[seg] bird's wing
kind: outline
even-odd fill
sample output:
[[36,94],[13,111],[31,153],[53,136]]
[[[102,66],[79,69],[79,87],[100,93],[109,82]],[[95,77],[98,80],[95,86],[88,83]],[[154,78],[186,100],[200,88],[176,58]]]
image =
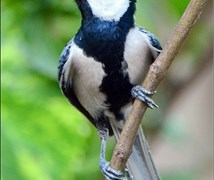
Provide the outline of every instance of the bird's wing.
[[159,55],[162,50],[162,48],[159,41],[156,36],[151,33],[142,27],[138,27],[139,29],[142,33],[146,40],[146,43],[147,41],[149,47],[150,47],[152,54],[154,58],[155,59],[156,59],[158,55]]
[[58,70],[58,79],[60,87],[63,93],[67,98],[72,105],[74,106],[87,117],[94,126],[96,126],[95,123],[94,119],[92,117],[88,112],[81,104],[76,96],[72,86],[73,72],[73,65],[72,67],[73,58],[74,44],[73,39],[67,43],[62,52],[59,59]]

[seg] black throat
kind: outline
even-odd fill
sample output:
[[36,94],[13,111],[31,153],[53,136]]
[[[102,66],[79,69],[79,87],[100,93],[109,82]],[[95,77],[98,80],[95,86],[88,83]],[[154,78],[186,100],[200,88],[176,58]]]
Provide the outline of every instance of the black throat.
[[84,51],[85,55],[89,57],[93,57],[96,61],[101,62],[104,70],[106,74],[100,87],[100,90],[107,95],[107,101],[111,106],[111,111],[117,114],[119,109],[124,105],[131,100],[131,96],[130,92],[133,85],[130,83],[128,74],[126,70],[128,68],[124,57],[125,43],[127,35],[130,29],[134,27],[135,0],[130,1],[130,6],[124,14],[119,21],[106,21],[99,18],[93,15],[89,5],[86,0],[76,0],[82,14],[82,24],[79,30],[74,39],[74,42]]
[[90,7],[87,0],[76,0],[82,15],[82,24],[79,30],[74,39],[75,43],[84,51],[87,56],[92,57],[97,61],[103,63],[105,72],[109,74],[116,71],[117,69],[121,67],[121,63],[124,59],[123,55],[124,51],[126,38],[128,33],[130,29],[134,27],[134,22],[135,2],[134,0],[130,1],[130,4],[127,10],[124,14],[119,21],[106,21],[99,18],[93,15]]

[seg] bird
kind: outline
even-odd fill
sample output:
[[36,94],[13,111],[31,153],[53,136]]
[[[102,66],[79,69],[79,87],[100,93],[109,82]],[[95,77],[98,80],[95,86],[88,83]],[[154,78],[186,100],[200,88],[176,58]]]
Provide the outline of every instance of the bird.
[[[158,107],[155,103],[149,96],[155,93],[147,90],[140,86],[150,66],[161,52],[162,48],[159,41],[154,35],[144,28],[135,24],[136,0],[75,0],[81,14],[82,19],[80,28],[75,35],[67,44],[64,48],[60,56],[58,66],[58,81],[62,92],[71,104],[78,110],[96,127],[101,141],[99,166],[106,180],[119,180],[132,179],[139,180],[146,176],[148,180],[153,176],[145,169],[146,165],[144,161],[145,155],[142,145],[142,130],[140,126],[133,149],[127,165],[127,169],[120,171],[111,168],[110,164],[105,157],[107,137],[114,135],[117,141],[135,99],[139,99],[151,108]],[[156,171],[152,164],[153,171]]]

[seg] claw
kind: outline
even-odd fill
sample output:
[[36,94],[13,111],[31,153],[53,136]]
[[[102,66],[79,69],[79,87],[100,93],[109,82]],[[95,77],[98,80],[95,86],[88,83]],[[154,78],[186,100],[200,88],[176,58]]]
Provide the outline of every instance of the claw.
[[112,168],[110,166],[109,162],[106,161],[105,158],[106,145],[106,141],[109,135],[108,128],[98,127],[99,136],[101,137],[101,144],[100,161],[100,168],[102,172],[106,179],[107,180],[132,180],[132,176],[131,178],[130,176],[127,169],[123,171],[119,171]]
[[107,180],[131,180],[128,176],[127,178],[128,172],[126,169],[123,171],[113,170],[115,169],[111,168],[109,162],[105,161],[106,162],[102,162],[100,165],[100,168],[106,179]]
[[155,104],[155,102],[149,97],[145,95],[152,95],[156,93],[156,91],[152,92],[153,91],[149,91],[145,89],[138,85],[139,86],[134,86],[131,91],[132,96],[135,98],[137,98],[145,103],[152,109],[155,107],[158,108],[158,106],[159,105]]

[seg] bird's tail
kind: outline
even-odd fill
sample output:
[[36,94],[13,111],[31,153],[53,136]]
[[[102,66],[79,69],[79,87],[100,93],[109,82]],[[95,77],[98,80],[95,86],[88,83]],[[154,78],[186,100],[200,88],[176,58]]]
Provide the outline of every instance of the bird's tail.
[[[138,133],[135,140],[132,152],[128,160],[127,166],[128,172],[130,177],[132,177],[132,180],[159,180],[160,178],[156,169],[153,161],[151,155],[149,147],[144,135],[143,132],[142,128],[140,127],[138,131]],[[117,142],[119,139],[120,134],[121,130],[114,125],[114,124],[110,122]]]

